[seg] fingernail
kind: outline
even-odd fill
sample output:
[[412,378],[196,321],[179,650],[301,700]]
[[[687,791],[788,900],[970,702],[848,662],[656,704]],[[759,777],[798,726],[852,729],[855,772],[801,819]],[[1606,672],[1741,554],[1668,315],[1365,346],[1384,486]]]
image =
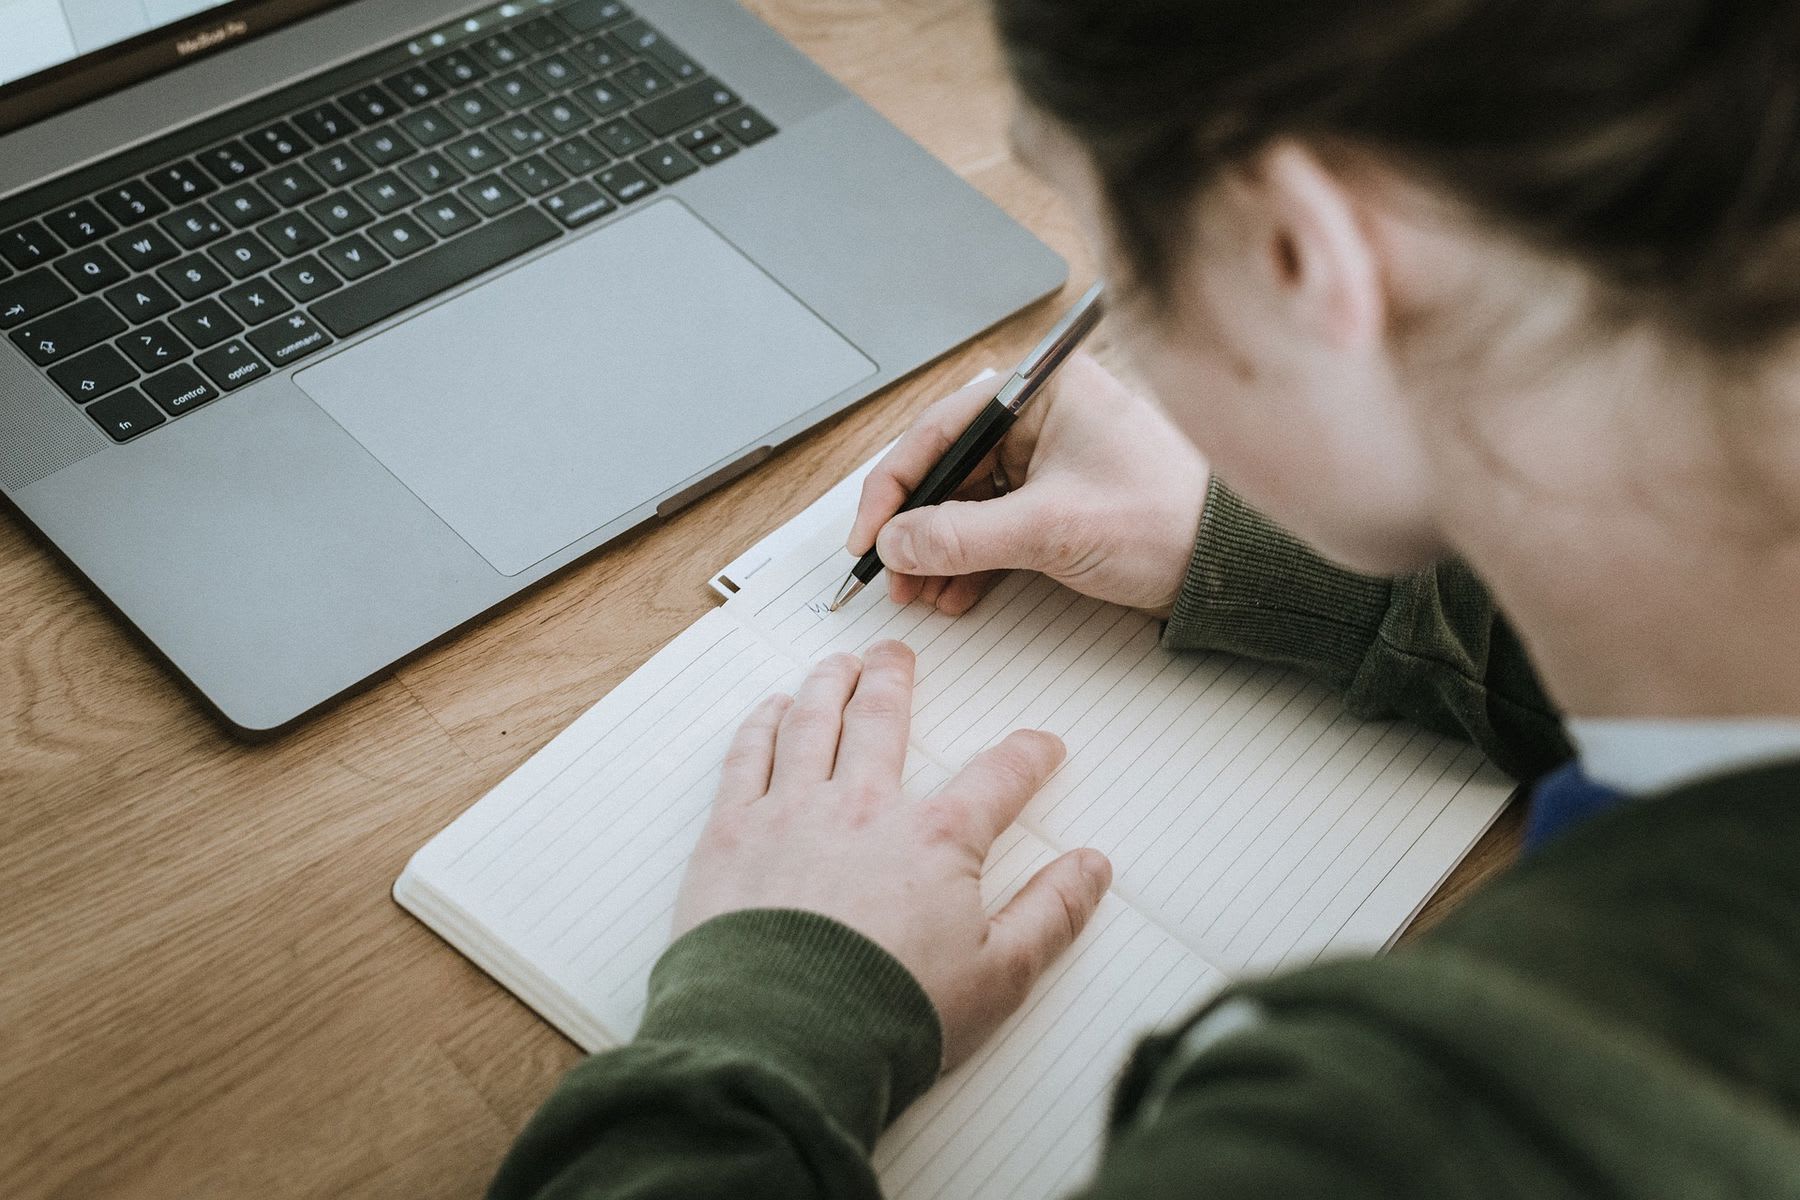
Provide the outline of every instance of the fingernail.
[[1105,855],[1095,849],[1083,850],[1080,860],[1080,867],[1082,874],[1096,901],[1105,893],[1110,884],[1112,872],[1110,862]]
[[891,522],[882,529],[877,539],[877,544],[883,564],[890,568],[909,572],[914,564],[912,533],[906,526]]

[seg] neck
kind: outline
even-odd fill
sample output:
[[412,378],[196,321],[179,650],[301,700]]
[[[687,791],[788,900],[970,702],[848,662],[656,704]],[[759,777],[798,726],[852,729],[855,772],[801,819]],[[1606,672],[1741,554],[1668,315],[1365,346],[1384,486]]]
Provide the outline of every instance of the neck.
[[[1769,383],[1770,374],[1722,381],[1716,373],[1672,363],[1667,346],[1641,336],[1584,365],[1506,392],[1473,415],[1463,408],[1439,434],[1445,460],[1438,471],[1448,539],[1485,579],[1532,655],[1548,692],[1567,714],[1579,717],[1800,717],[1800,389]],[[1446,413],[1469,401],[1466,392],[1440,406]]]

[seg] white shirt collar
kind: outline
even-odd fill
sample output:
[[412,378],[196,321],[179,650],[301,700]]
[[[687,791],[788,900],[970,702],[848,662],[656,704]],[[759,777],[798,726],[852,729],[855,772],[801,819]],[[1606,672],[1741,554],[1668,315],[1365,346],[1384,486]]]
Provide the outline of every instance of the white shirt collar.
[[1713,775],[1783,760],[1800,758],[1800,719],[1570,719],[1565,723],[1585,775],[1594,782],[1632,796],[1663,791]]

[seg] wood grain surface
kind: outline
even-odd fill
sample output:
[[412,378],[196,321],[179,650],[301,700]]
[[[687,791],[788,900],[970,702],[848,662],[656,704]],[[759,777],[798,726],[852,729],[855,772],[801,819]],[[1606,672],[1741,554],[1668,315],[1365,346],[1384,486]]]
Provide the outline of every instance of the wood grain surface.
[[[752,0],[751,7],[894,122],[1071,260],[1069,289],[809,436],[797,447],[657,529],[599,553],[269,745],[234,741],[10,511],[0,518],[0,1172],[9,1196],[72,1198],[477,1197],[516,1130],[578,1056],[577,1050],[392,903],[387,890],[410,854],[714,602],[703,580],[902,430],[919,409],[984,366],[1008,367],[1092,276],[1092,261],[1056,198],[1007,157],[1004,134],[1010,101],[980,0]],[[1487,838],[1434,904],[1439,909],[1512,858],[1517,822],[1508,820]]]

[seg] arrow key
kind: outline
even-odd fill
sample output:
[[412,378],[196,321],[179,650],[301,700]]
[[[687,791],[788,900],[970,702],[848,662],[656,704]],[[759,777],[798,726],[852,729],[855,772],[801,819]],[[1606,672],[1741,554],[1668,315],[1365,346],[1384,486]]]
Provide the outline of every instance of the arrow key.
[[0,329],[10,328],[61,306],[76,297],[74,291],[58,276],[47,268],[32,271],[0,284]]
[[125,330],[126,324],[99,298],[90,298],[75,305],[61,309],[43,318],[30,321],[11,335],[13,341],[41,367],[61,362],[90,347]]
[[135,387],[102,399],[89,406],[86,410],[116,442],[125,442],[167,420]]
[[186,357],[189,351],[187,346],[165,323],[159,321],[133,331],[130,335],[118,340],[116,344],[142,371],[157,371]]
[[51,370],[51,377],[66,394],[79,403],[87,403],[114,391],[135,379],[138,373],[114,347],[102,345],[95,348]]

